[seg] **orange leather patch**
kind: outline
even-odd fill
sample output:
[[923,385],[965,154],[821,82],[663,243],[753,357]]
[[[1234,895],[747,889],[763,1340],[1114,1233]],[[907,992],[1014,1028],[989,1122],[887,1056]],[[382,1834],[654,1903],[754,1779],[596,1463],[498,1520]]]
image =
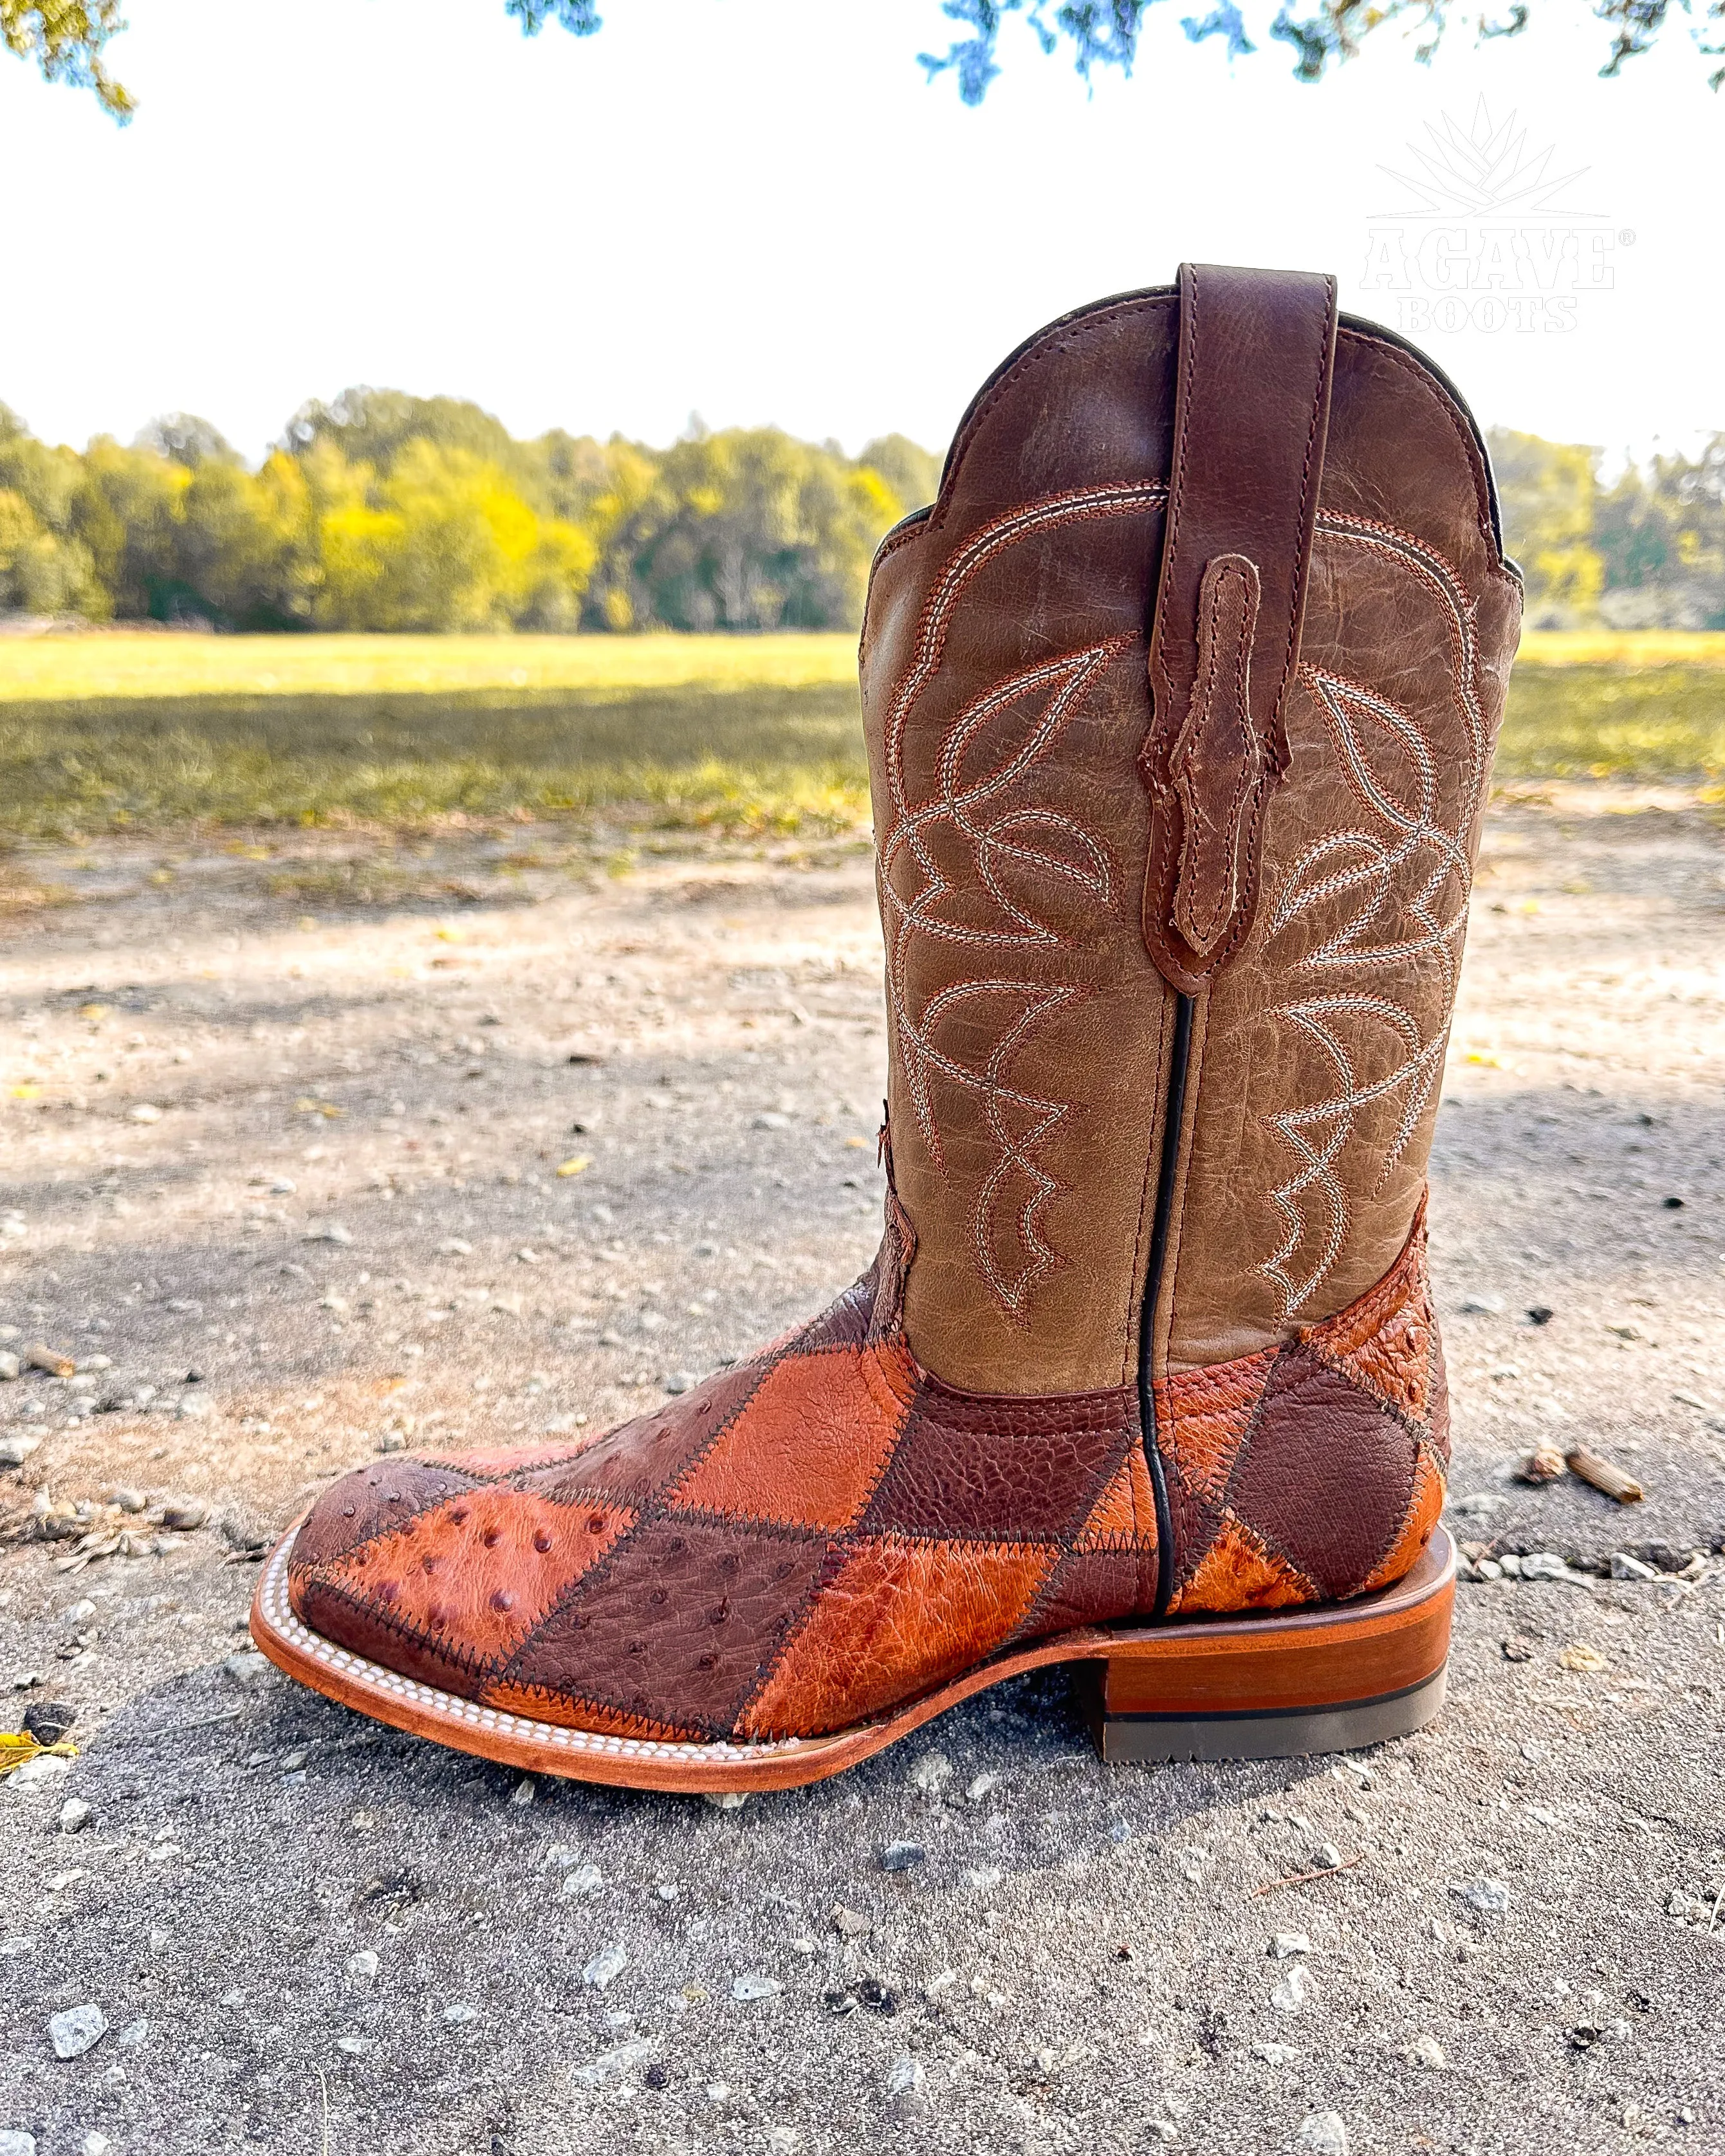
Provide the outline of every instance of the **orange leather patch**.
[[554,1726],[589,1731],[596,1733],[662,1740],[689,1740],[701,1733],[692,1729],[660,1722],[613,1707],[570,1697],[541,1686],[525,1686],[501,1681],[487,1685],[478,1695],[480,1704]]
[[670,1493],[670,1504],[790,1526],[840,1532],[861,1515],[890,1458],[906,1417],[916,1381],[914,1368],[902,1346],[885,1343],[786,1359],[768,1373],[737,1418]]
[[1169,1606],[1173,1609],[1224,1613],[1250,1609],[1273,1609],[1319,1599],[1315,1587],[1289,1563],[1270,1551],[1230,1514],[1225,1517],[1220,1530],[1192,1577]]
[[329,1567],[323,1578],[388,1613],[389,1618],[435,1641],[445,1636],[480,1664],[497,1660],[518,1645],[565,1589],[632,1527],[636,1515],[626,1509],[596,1505],[557,1505],[513,1489],[500,1487],[463,1492]]
[[1155,1515],[1154,1496],[1142,1447],[1136,1445],[1106,1487],[1073,1546],[1075,1550],[1086,1553],[1137,1544],[1142,1539],[1155,1546]]
[[1220,1502],[1253,1414],[1262,1395],[1275,1354],[1267,1351],[1227,1363],[1178,1373],[1155,1389],[1159,1438],[1174,1458],[1183,1483],[1196,1496],[1212,1503]]
[[1419,1422],[1429,1420],[1435,1320],[1430,1306],[1425,1256],[1425,1245],[1423,1209],[1400,1257],[1381,1281],[1335,1317],[1306,1329],[1301,1338],[1317,1355],[1385,1402]]
[[1361,1592],[1368,1592],[1401,1578],[1411,1568],[1429,1539],[1442,1511],[1446,1489],[1445,1478],[1429,1447],[1421,1443],[1417,1454],[1414,1480],[1404,1527],[1392,1548],[1362,1584]]
[[910,1540],[891,1537],[863,1545],[818,1598],[809,1620],[764,1688],[739,1719],[747,1734],[814,1733],[843,1727],[929,1689],[984,1657],[1013,1631],[1061,1553],[1055,1546]]

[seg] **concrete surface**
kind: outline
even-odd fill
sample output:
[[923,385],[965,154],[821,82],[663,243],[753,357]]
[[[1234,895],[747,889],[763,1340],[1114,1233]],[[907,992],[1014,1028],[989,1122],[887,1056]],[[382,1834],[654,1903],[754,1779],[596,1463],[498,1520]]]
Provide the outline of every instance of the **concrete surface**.
[[[0,983],[0,1322],[78,1360],[82,1378],[0,1382],[0,1441],[28,1455],[1,1483],[0,1697],[74,1707],[79,1758],[0,1786],[0,2153],[65,2156],[241,2150],[547,2156],[576,2151],[1494,2151],[1725,2150],[1725,1804],[1721,1792],[1725,1564],[1702,1557],[1725,1539],[1725,860],[1716,813],[1578,792],[1493,813],[1434,1166],[1434,1254],[1456,1402],[1455,1531],[1478,1557],[1551,1552],[1581,1576],[1464,1585],[1447,1713],[1420,1737],[1342,1762],[1102,1770],[1060,1672],[1000,1688],[844,1779],[732,1809],[521,1779],[369,1727],[248,1660],[243,1629],[258,1547],[326,1477],[391,1444],[435,1445],[618,1417],[817,1306],[872,1250],[883,1042],[866,853],[847,846],[645,856],[619,876],[555,832],[456,835],[421,855],[316,836],[268,859],[138,846],[19,860]],[[1630,1510],[1568,1480],[1537,1490],[1504,1479],[1528,1444],[1551,1435],[1604,1450],[1648,1486]],[[99,1508],[59,1539],[29,1539],[33,1505]],[[1613,1554],[1637,1554],[1656,1578],[1604,1578]]]

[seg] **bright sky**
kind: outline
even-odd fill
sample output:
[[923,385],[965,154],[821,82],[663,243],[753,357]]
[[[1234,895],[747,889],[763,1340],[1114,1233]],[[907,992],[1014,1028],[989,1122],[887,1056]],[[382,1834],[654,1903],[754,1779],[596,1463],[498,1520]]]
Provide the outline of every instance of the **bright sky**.
[[[51,439],[132,434],[159,410],[200,412],[255,456],[301,400],[360,382],[476,398],[521,434],[553,425],[667,441],[696,410],[711,425],[768,421],[851,447],[893,428],[943,448],[975,385],[1025,334],[1077,303],[1170,278],[1181,257],[1335,270],[1347,308],[1405,328],[1454,376],[1483,419],[1621,450],[1725,425],[1718,226],[1725,98],[1711,94],[1681,26],[1615,83],[1595,78],[1607,34],[1578,0],[1533,0],[1535,29],[1479,50],[1462,34],[1427,69],[1393,38],[1316,90],[1293,84],[1281,46],[1235,64],[1180,35],[1181,4],[1157,10],[1135,78],[1085,85],[1014,25],[984,107],[963,109],[950,76],[927,85],[914,55],[950,33],[935,0],[610,0],[598,37],[525,38],[494,0],[131,0],[132,28],[110,51],[141,109],[129,129],[0,54],[0,199],[9,204],[0,293],[0,396]],[[1404,215],[1427,127],[1472,127],[1483,91],[1494,126],[1514,115],[1527,153],[1489,214]],[[1548,148],[1545,180],[1581,173],[1547,202],[1522,183]]]

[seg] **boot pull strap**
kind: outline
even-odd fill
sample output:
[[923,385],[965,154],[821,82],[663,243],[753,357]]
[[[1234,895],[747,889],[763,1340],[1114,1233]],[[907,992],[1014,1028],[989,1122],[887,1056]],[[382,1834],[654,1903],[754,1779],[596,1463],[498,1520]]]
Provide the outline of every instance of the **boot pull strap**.
[[1271,788],[1288,762],[1282,706],[1295,672],[1327,423],[1336,325],[1336,281],[1317,275],[1183,264],[1178,274],[1179,331],[1174,439],[1162,564],[1148,659],[1154,715],[1140,762],[1153,802],[1142,930],[1151,954],[1169,982],[1190,994],[1235,953],[1250,926],[1256,899],[1260,834]]

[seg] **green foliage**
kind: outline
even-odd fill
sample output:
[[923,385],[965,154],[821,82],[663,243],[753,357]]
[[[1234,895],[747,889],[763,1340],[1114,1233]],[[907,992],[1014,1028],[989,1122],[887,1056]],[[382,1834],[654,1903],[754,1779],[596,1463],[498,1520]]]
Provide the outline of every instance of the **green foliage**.
[[[1009,18],[1020,17],[1045,56],[1064,48],[1086,83],[1099,67],[1131,74],[1152,0],[942,0],[942,11],[963,32],[943,53],[917,55],[930,80],[951,72],[965,105],[978,105],[1000,71],[999,38]],[[1315,84],[1336,64],[1355,57],[1367,35],[1393,23],[1414,28],[1416,58],[1428,61],[1448,31],[1455,0],[1317,0],[1310,15],[1298,18],[1288,0],[1259,0],[1258,38],[1281,42],[1292,51],[1294,80]],[[22,56],[36,59],[46,78],[90,88],[122,123],[132,111],[132,99],[105,71],[101,55],[108,38],[121,27],[117,0],[0,0],[0,40]],[[1614,33],[1601,75],[1618,75],[1625,60],[1650,50],[1666,27],[1673,0],[1587,0],[1589,13]],[[589,37],[603,27],[595,0],[504,0],[505,10],[532,37],[552,20],[575,36]],[[1181,28],[1193,44],[1220,38],[1230,60],[1258,51],[1239,0],[1214,0],[1207,14],[1181,18]],[[1676,0],[1700,56],[1718,59],[1725,0]],[[1528,0],[1512,0],[1497,14],[1463,15],[1480,41],[1520,33],[1532,18]],[[1716,90],[1725,82],[1725,68],[1707,78]],[[860,0],[850,0],[855,16],[865,20]]]
[[126,619],[202,617],[225,628],[445,633],[502,630],[855,629],[860,620],[870,557],[880,535],[937,480],[937,460],[902,436],[885,437],[858,461],[769,429],[694,433],[667,451],[555,432],[524,442],[474,403],[361,388],[297,412],[280,445],[254,473],[208,420],[178,413],[153,422],[129,450],[100,437],[83,454],[43,444],[0,406],[0,608]]
[[1531,627],[1697,629],[1725,629],[1725,434],[1714,434],[1697,458],[1656,455],[1645,466],[1630,466],[1609,490],[1599,482],[1598,450],[1497,429],[1488,439],[1502,504],[1507,546],[1527,577],[1527,621]]
[[0,42],[18,56],[35,60],[45,79],[92,90],[108,111],[124,125],[134,108],[129,94],[107,74],[101,55],[108,38],[120,28],[119,0],[0,0]]

